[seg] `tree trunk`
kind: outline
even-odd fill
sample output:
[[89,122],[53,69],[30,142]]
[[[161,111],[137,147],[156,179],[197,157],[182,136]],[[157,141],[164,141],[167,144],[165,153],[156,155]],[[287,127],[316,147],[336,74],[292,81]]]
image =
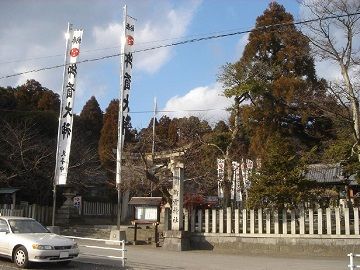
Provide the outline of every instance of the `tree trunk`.
[[236,96],[234,102],[235,100],[235,112],[234,127],[232,131],[231,138],[231,140],[228,146],[227,146],[224,158],[225,159],[224,180],[224,197],[223,206],[224,208],[229,206],[231,201],[231,189],[233,172],[232,169],[231,151],[238,135],[239,134],[240,124],[239,110],[241,97],[240,96]]
[[350,80],[348,72],[348,68],[342,63],[340,62],[341,69],[341,73],[345,82],[347,91],[349,96],[351,107],[352,116],[353,122],[353,126],[355,141],[355,149],[359,163],[360,161],[360,138],[359,107],[359,103],[355,93],[354,92],[353,86]]

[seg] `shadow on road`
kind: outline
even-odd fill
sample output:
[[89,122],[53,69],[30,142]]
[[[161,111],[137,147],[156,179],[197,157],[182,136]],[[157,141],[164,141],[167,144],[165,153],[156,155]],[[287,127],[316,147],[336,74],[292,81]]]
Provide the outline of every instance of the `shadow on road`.
[[125,267],[125,268],[122,269],[136,269],[155,270],[184,270],[185,268],[173,266],[174,265],[161,265],[144,263],[140,263],[129,261]]

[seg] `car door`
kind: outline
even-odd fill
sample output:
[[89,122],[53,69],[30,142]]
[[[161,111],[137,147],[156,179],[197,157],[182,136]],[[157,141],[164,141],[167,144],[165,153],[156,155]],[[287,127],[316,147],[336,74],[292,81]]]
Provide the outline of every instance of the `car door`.
[[0,218],[0,253],[3,255],[9,255],[9,243],[11,234],[10,233],[8,224],[6,221],[6,220]]

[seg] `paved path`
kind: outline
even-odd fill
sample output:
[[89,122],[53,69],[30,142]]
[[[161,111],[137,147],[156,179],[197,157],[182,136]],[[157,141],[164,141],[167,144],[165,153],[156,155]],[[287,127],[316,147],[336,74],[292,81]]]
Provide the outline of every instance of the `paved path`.
[[299,258],[273,257],[218,254],[212,251],[197,251],[175,252],[165,251],[160,249],[138,246],[134,247],[128,247],[127,255],[128,259],[126,266],[130,269],[177,269],[212,270],[219,269],[223,270],[227,269],[236,270],[234,269],[245,270],[337,270],[348,269],[347,265],[349,261],[347,257],[339,258],[309,258],[305,257]]
[[[52,264],[33,265],[32,269],[46,269],[63,270],[67,269],[102,270],[129,269],[140,270],[189,270],[221,270],[283,270],[343,270],[350,269],[346,266],[349,262],[348,257],[331,258],[315,257],[311,258],[307,257],[292,258],[282,257],[252,256],[220,254],[212,251],[196,251],[176,252],[168,251],[158,248],[147,246],[126,246],[127,250],[127,259],[125,268],[121,268],[121,262],[117,260],[100,258],[94,256],[82,255],[68,266],[64,267]],[[16,269],[14,265],[7,260],[0,260],[0,270],[12,270]],[[114,251],[97,251],[92,250],[93,254],[114,255]],[[82,248],[82,252],[91,252]],[[360,265],[360,258],[358,262]]]

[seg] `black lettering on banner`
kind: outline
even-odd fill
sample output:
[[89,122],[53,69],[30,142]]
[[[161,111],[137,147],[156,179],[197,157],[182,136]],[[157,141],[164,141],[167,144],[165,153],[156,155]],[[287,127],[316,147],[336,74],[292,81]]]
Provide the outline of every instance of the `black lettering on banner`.
[[72,98],[73,92],[74,90],[75,92],[74,84],[73,84],[69,82],[68,83],[66,86],[67,92],[67,98]]
[[126,131],[126,127],[127,123],[129,123],[131,119],[129,115],[125,116],[127,117],[123,116],[123,135],[124,135]]
[[123,90],[130,90],[131,82],[131,75],[126,72],[124,75],[124,83]]
[[129,107],[129,102],[128,97],[129,99],[129,94],[127,94],[125,98],[123,100],[123,111],[128,111]]
[[62,127],[61,132],[63,136],[63,138],[64,140],[66,135],[67,139],[70,135],[71,134],[70,123],[67,123],[65,121]]
[[128,23],[126,25],[126,29],[130,31],[134,31],[134,25],[132,25]]
[[61,173],[65,168],[64,169],[63,165],[65,162],[64,157],[66,156],[66,152],[67,151],[63,150],[61,156],[62,157],[60,163],[61,161],[62,166],[61,164],[60,168]]
[[66,118],[68,114],[71,118],[72,116],[72,112],[71,114],[72,108],[70,107],[70,103],[69,101],[67,106],[65,106],[66,113],[63,115],[63,118]]
[[72,74],[75,79],[77,72],[77,67],[76,63],[72,63],[74,64],[70,64],[68,67],[68,72],[69,78]]
[[72,43],[75,44],[80,44],[81,42],[81,37],[76,37],[74,36],[72,40]]
[[133,56],[131,52],[128,53],[123,56],[125,56],[125,60],[124,61],[126,65],[126,67],[127,69],[129,64],[132,69],[132,66]]

